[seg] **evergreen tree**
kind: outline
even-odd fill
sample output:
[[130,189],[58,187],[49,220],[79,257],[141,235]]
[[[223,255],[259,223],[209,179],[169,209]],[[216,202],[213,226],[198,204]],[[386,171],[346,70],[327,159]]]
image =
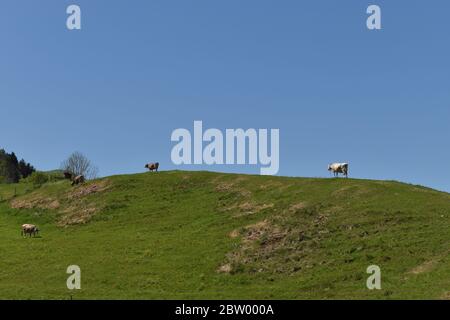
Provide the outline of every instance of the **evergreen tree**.
[[36,171],[34,167],[30,164],[25,162],[25,160],[23,159],[21,159],[18,164],[18,167],[20,174],[22,178],[26,178]]
[[0,149],[0,182],[9,183],[17,183],[21,178],[25,178],[32,174],[35,170],[31,164],[25,162],[24,160],[18,161],[17,157],[14,152],[8,154],[4,149]]

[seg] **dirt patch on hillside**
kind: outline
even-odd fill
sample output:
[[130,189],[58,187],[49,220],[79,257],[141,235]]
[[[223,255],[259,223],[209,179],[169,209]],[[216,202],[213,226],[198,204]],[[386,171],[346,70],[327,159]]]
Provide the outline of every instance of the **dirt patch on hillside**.
[[234,230],[230,233],[230,237],[232,238],[236,238],[240,236],[242,236],[242,238],[244,243],[260,239],[262,235],[263,235],[271,231],[272,227],[271,223],[267,220],[264,220],[257,223],[250,225],[247,226],[243,228]]
[[432,270],[437,262],[436,260],[429,260],[431,261],[427,261],[420,265],[412,269],[409,273],[416,275],[428,272]]
[[[240,236],[243,238],[239,249],[227,254],[226,261],[218,268],[217,272],[228,273],[234,273],[242,266],[271,255],[273,251],[280,247],[282,241],[286,238],[287,232],[276,226],[268,220],[264,220],[259,222],[231,232],[230,237],[235,238]],[[258,269],[263,270],[263,268]]]
[[240,234],[239,230],[236,229],[236,230],[231,231],[229,235],[230,238],[234,239],[240,236]]
[[340,206],[333,205],[333,206],[323,209],[323,213],[328,214],[335,214],[341,212],[345,209],[344,207]]
[[448,291],[444,293],[440,298],[442,300],[450,300],[450,291]]
[[436,266],[438,264],[450,254],[449,250],[446,251],[428,260],[417,266],[408,272],[409,274],[418,275],[420,274],[429,272],[433,270]]
[[215,188],[216,191],[221,192],[229,192],[233,191],[234,183],[230,182],[221,182],[223,183],[218,183]]
[[229,235],[232,238],[236,238],[240,236],[243,236],[243,241],[246,242],[255,240],[259,239],[262,235],[270,230],[270,225],[268,220],[264,220],[259,222],[245,227],[240,230],[238,229],[232,231]]
[[89,222],[94,215],[99,209],[95,207],[91,206],[92,207],[78,208],[74,207],[70,207],[63,211],[64,215],[57,220],[57,225],[62,227],[70,225],[85,224]]
[[16,199],[12,200],[10,204],[12,208],[17,209],[30,209],[34,208],[43,209],[49,209],[54,210],[59,208],[60,207],[60,203],[57,199],[49,197],[45,197],[35,196],[34,197],[26,199]]
[[92,194],[95,193],[106,191],[110,186],[110,184],[108,180],[101,180],[101,181],[90,183],[76,187],[67,194],[67,198],[70,200],[82,198]]
[[271,232],[272,228],[271,224],[266,219],[255,224],[245,227],[245,229],[243,237],[244,242],[248,242],[253,241],[260,239],[261,239],[262,236]]
[[67,201],[66,205],[62,211],[63,215],[57,220],[57,225],[64,226],[88,223],[96,213],[101,211],[102,209],[101,205],[89,203],[86,197],[90,196],[90,195],[107,191],[112,186],[108,179],[87,183],[76,187],[68,192],[66,195],[68,201]]
[[417,266],[408,272],[409,274],[418,275],[420,274],[429,272],[433,270],[436,266],[438,264],[449,254],[450,254],[450,250],[433,258]]
[[217,272],[222,273],[231,273],[232,269],[233,271],[231,264],[228,263],[223,265],[218,268]]
[[221,182],[216,185],[215,190],[224,194],[220,196],[218,204],[218,211],[223,212],[232,212],[234,217],[239,217],[249,215],[256,214],[262,211],[273,208],[275,206],[274,203],[260,203],[252,199],[252,192],[244,187],[238,185],[234,182]]
[[249,196],[251,196],[251,191],[246,188],[242,185],[242,181],[243,183],[249,179],[246,177],[237,177],[236,179],[232,180],[221,181],[219,178],[213,179],[212,182],[215,186],[215,190],[222,193],[237,193],[244,197]]
[[255,202],[247,201],[243,201],[245,202],[235,203],[225,205],[220,208],[220,211],[225,212],[235,211],[234,212],[233,217],[239,217],[256,214],[264,210],[273,208],[275,204],[271,203],[265,203],[259,204]]
[[238,187],[233,183],[220,183],[220,184],[216,186],[215,190],[219,192],[226,193],[236,193],[243,197],[247,197],[251,196],[252,192],[242,187]]
[[90,221],[94,215],[102,209],[101,205],[88,202],[87,196],[94,194],[104,192],[112,186],[108,179],[99,181],[89,182],[72,188],[65,193],[57,197],[46,197],[41,194],[45,191],[39,190],[31,194],[31,195],[15,199],[11,201],[11,207],[18,209],[47,209],[57,211],[56,215],[57,225],[60,226],[64,226],[78,224],[84,224]]
[[304,209],[308,206],[306,202],[301,202],[294,204],[289,207],[289,211],[294,213]]
[[232,266],[230,273],[257,273],[261,272],[288,275],[312,268],[317,264],[318,259],[323,259],[320,255],[322,242],[332,236],[329,227],[329,215],[324,212],[322,207],[299,202],[273,215],[266,216],[265,219],[245,227],[236,229],[228,235],[232,238],[240,238],[239,246],[227,254],[221,266],[226,265]]
[[229,208],[230,210],[233,209],[238,209],[239,212],[234,215],[236,217],[255,214],[267,209],[273,208],[275,204],[271,203],[259,204],[252,202],[244,202],[242,203],[237,205]]

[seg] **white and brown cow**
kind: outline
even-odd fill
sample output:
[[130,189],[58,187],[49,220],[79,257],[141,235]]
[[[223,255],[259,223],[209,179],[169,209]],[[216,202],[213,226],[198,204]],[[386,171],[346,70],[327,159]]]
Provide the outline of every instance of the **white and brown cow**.
[[159,167],[159,163],[157,162],[155,163],[149,163],[145,165],[145,169],[146,168],[151,171],[151,172],[155,170],[157,172]]
[[334,172],[333,173],[336,178],[337,177],[339,176],[339,173],[341,173],[346,177],[348,178],[348,170],[349,164],[347,163],[333,163],[328,165],[328,171]]
[[75,186],[73,185],[83,184],[85,181],[85,177],[83,175],[79,175],[74,178],[73,177],[72,184],[70,185]]
[[27,237],[25,236],[29,235],[31,239],[32,234],[33,236],[34,237],[39,234],[39,229],[36,225],[30,224],[23,224],[22,226],[22,230],[21,235]]

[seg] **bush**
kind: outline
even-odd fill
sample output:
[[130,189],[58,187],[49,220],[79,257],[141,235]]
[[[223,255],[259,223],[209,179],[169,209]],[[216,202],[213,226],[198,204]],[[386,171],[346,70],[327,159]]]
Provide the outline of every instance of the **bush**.
[[61,170],[52,170],[54,171],[49,171],[44,173],[48,176],[48,182],[55,182],[63,180],[65,180],[63,173]]
[[39,187],[49,181],[49,176],[46,174],[42,172],[33,172],[31,176],[29,178],[30,182],[32,183],[34,187]]

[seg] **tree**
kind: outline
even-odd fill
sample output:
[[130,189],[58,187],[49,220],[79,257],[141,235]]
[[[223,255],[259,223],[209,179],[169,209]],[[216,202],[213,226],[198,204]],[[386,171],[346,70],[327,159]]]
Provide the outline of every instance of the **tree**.
[[34,167],[30,164],[25,162],[25,160],[23,159],[21,159],[18,164],[18,170],[19,170],[22,177],[22,178],[26,178],[36,171]]
[[4,150],[0,148],[0,181],[7,183],[17,183],[21,178],[25,178],[35,171],[34,167],[22,160],[19,162],[14,152],[10,154]]
[[83,175],[87,179],[94,179],[97,177],[98,169],[94,166],[92,164],[89,159],[80,152],[73,152],[61,165],[61,169],[72,174],[73,178],[79,175]]

